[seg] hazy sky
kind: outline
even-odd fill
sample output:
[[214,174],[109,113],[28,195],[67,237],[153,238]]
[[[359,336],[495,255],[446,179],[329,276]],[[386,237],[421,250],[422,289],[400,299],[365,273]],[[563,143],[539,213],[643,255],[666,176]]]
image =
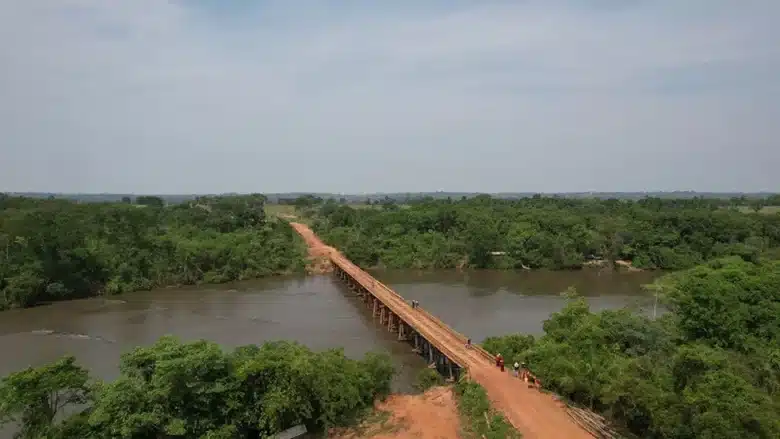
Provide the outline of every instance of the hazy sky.
[[325,192],[424,191],[487,191],[780,190],[780,0],[509,0],[505,1],[417,0],[398,1],[236,0],[0,0],[0,191],[180,193],[320,191]]

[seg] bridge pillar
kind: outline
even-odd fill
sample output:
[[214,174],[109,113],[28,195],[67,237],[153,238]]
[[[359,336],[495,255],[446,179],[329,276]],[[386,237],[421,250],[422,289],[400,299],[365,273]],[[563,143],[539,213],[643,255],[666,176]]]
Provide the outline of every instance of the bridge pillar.
[[372,316],[375,317],[378,315],[379,311],[378,306],[379,306],[378,299],[374,298],[373,301],[373,311]]
[[434,350],[433,346],[432,346],[429,341],[428,346],[429,364],[435,363],[434,362]]
[[398,328],[398,340],[402,340],[400,341],[406,340],[406,331],[405,324],[403,321],[399,321]]
[[386,314],[387,310],[385,306],[384,305],[380,305],[380,325],[384,325],[385,321]]
[[396,328],[396,325],[398,320],[397,316],[394,313],[390,312],[388,314],[388,331],[390,332],[394,332]]

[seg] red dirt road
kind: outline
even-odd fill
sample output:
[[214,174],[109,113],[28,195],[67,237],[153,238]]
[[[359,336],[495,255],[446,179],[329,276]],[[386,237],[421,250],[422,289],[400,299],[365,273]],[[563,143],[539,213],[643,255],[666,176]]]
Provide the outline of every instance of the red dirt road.
[[469,376],[485,388],[495,408],[502,412],[509,422],[523,435],[524,439],[593,439],[592,435],[580,427],[571,419],[562,405],[554,400],[551,396],[529,388],[525,383],[506,372],[502,373],[495,367],[489,354],[474,346],[470,350],[465,347],[466,338],[423,309],[413,309],[402,297],[351,262],[335,249],[324,244],[306,225],[298,223],[290,223],[311,248],[328,255],[333,263],[346,272],[379,299],[398,316],[449,358],[468,370]]

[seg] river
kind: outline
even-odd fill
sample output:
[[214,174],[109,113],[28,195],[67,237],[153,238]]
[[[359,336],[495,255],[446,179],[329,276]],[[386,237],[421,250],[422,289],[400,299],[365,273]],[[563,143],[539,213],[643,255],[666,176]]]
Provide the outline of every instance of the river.
[[[348,356],[356,357],[373,350],[389,352],[399,373],[393,385],[396,392],[411,392],[416,372],[426,364],[385,329],[373,324],[369,309],[331,276],[324,275],[283,277],[221,285],[163,289],[109,297],[70,301],[29,309],[0,312],[0,377],[26,367],[44,364],[71,353],[96,376],[109,380],[117,376],[120,354],[140,345],[150,345],[163,335],[172,334],[183,340],[209,339],[228,348],[278,339],[294,339],[316,350],[342,346]],[[441,271],[424,273],[411,271],[381,271],[373,274],[407,298],[419,300],[420,305],[477,342],[488,336],[519,332],[540,333],[543,321],[565,304],[560,293],[572,284],[591,304],[593,309],[614,308],[639,303],[649,312],[654,300],[640,288],[656,276],[652,273],[602,273],[595,271],[561,272],[473,272]]]

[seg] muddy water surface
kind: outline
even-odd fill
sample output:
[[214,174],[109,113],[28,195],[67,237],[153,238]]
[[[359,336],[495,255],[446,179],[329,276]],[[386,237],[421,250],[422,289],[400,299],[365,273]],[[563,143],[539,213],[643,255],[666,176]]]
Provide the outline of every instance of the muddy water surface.
[[478,342],[489,336],[517,333],[541,334],[543,321],[564,306],[566,299],[560,294],[572,285],[580,295],[584,296],[593,311],[630,306],[639,312],[651,315],[655,304],[654,297],[643,288],[662,273],[648,272],[616,272],[593,270],[562,272],[529,271],[523,272],[483,271],[463,273],[455,270],[431,272],[394,271],[375,271],[374,275],[406,298],[418,300],[421,306],[440,318],[449,325]]
[[[96,376],[106,379],[117,377],[120,354],[140,345],[149,345],[163,335],[172,334],[184,340],[209,339],[228,348],[278,339],[296,340],[316,350],[342,346],[348,356],[359,357],[370,351],[389,351],[399,372],[394,383],[394,391],[411,392],[415,374],[425,363],[384,329],[373,323],[369,310],[332,277],[325,276],[291,277],[206,287],[175,288],[59,303],[41,307],[0,313],[0,376],[26,367],[44,364],[71,353]],[[477,342],[487,336],[519,332],[540,333],[543,320],[565,304],[560,293],[572,284],[588,299],[594,309],[614,308],[634,304],[644,306],[644,312],[651,312],[654,299],[640,288],[655,276],[649,273],[547,272],[481,272],[471,273],[447,272],[381,271],[374,274],[407,298],[419,300],[421,305]],[[0,439],[10,436],[0,430]]]

